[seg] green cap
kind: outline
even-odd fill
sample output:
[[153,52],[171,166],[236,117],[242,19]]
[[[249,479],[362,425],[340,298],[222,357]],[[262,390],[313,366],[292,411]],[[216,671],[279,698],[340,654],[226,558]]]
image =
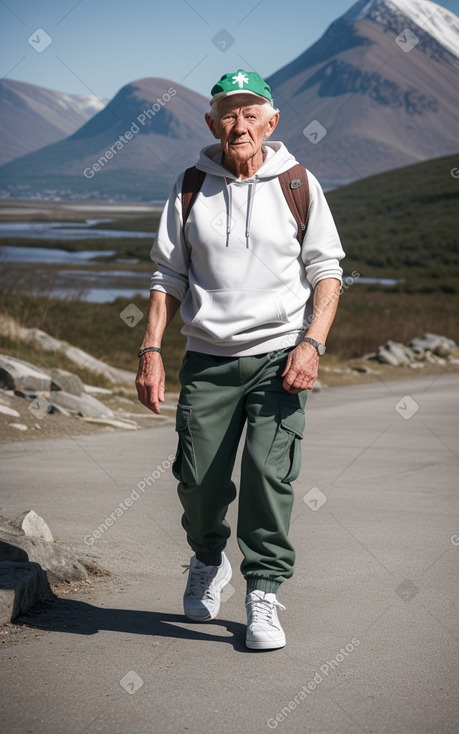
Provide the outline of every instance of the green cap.
[[272,105],[273,101],[270,86],[264,81],[260,75],[255,72],[248,72],[242,69],[238,69],[237,72],[230,73],[223,75],[219,81],[214,86],[211,91],[212,98],[210,103],[211,105],[217,100],[230,95],[245,93],[254,95],[269,101]]

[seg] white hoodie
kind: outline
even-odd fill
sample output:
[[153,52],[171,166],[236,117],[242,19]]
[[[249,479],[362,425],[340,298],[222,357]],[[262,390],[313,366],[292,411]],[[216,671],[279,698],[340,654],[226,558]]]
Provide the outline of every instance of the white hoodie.
[[283,193],[277,176],[297,163],[281,142],[264,142],[266,156],[262,166],[252,178],[241,180],[221,165],[222,152],[220,144],[205,147],[201,152],[197,168],[207,173],[183,231],[181,199],[183,172],[179,177],[164,209],[151,256],[158,266],[151,280],[151,289],[167,293],[182,302],[181,309],[188,350],[223,356],[248,356],[296,345],[304,335],[312,307],[310,303],[313,289],[320,280],[331,277],[341,280],[342,272],[339,262],[344,255],[334,221],[320,185],[309,171],[310,204],[308,224],[302,247],[297,241],[297,226]]

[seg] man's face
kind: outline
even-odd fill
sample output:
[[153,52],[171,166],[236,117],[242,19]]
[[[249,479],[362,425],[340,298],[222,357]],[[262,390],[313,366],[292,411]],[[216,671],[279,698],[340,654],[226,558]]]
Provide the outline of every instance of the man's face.
[[268,120],[263,109],[263,102],[255,97],[245,94],[225,97],[218,102],[218,120],[216,121],[206,114],[206,120],[213,135],[220,140],[225,157],[233,160],[235,164],[242,165],[251,159],[255,158],[261,149],[264,138],[269,137],[277,125],[279,115],[275,114]]

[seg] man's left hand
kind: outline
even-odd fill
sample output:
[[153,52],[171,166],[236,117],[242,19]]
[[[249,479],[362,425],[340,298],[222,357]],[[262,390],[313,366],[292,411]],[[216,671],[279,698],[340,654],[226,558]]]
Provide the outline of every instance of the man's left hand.
[[286,367],[282,374],[283,380],[283,388],[288,392],[292,394],[297,394],[304,390],[312,390],[318,375],[319,357],[316,348],[307,342],[301,342],[295,349],[291,351],[288,357]]

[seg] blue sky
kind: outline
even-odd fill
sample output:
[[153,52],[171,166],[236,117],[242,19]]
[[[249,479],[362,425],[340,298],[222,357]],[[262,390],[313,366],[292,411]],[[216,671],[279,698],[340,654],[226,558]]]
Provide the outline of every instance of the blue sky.
[[[222,74],[240,67],[256,70],[264,76],[268,76],[299,55],[321,36],[330,23],[349,9],[354,3],[350,0],[283,0],[234,0],[230,3],[218,3],[214,0],[122,0],[0,0],[0,76],[28,82],[68,93],[83,94],[91,93],[110,98],[126,83],[148,76],[163,77],[184,85],[207,96],[212,86]],[[439,4],[459,15],[459,0],[448,0]],[[33,32],[43,28],[40,39]],[[40,43],[49,45],[39,53]]]

